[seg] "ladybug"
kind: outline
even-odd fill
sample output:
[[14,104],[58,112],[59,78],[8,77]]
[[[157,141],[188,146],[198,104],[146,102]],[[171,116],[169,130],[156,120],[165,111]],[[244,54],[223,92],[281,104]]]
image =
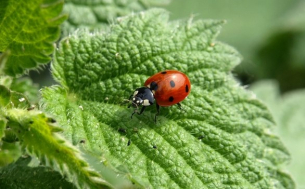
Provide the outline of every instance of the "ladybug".
[[[132,105],[135,109],[131,116],[131,119],[135,113],[139,114],[139,115],[143,113],[146,107],[154,104],[154,101],[156,101],[156,106],[157,112],[155,116],[155,121],[156,123],[156,118],[160,111],[160,106],[166,107],[167,106],[171,106],[177,104],[181,110],[181,106],[180,102],[186,98],[189,94],[191,89],[191,84],[189,78],[183,73],[179,71],[173,70],[167,70],[155,74],[146,80],[143,87],[138,88],[134,91],[133,95],[130,96],[129,100],[131,103],[128,108]],[[138,112],[138,107],[142,106],[140,112]]]

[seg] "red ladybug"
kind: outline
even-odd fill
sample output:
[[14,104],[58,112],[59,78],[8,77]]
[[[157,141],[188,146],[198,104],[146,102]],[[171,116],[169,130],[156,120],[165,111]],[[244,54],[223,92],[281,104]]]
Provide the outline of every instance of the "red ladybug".
[[[132,114],[131,117],[136,113],[140,115],[143,113],[146,107],[152,105],[156,99],[157,114],[155,116],[155,122],[160,110],[160,106],[171,106],[177,104],[181,108],[180,102],[186,98],[189,94],[191,89],[191,84],[188,77],[184,73],[174,70],[167,70],[158,73],[148,78],[145,83],[145,87],[138,88],[134,91],[133,95],[131,95],[129,99],[132,103],[128,106],[130,107],[131,105],[136,108]],[[141,112],[138,112],[138,106],[142,106]]]

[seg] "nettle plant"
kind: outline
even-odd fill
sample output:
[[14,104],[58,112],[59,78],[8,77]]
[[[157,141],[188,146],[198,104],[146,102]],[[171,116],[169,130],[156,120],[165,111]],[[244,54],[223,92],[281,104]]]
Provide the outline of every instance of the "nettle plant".
[[[169,21],[169,13],[162,9],[152,9],[118,18],[103,31],[79,30],[60,40],[55,46],[54,42],[59,38],[59,26],[67,17],[61,14],[63,1],[42,1],[4,1],[0,12],[0,45],[1,57],[0,100],[0,127],[1,145],[0,158],[1,162],[0,185],[10,188],[39,188],[43,187],[58,188],[223,188],[295,188],[294,183],[289,175],[282,171],[282,165],[288,161],[290,157],[288,152],[278,137],[271,133],[275,123],[266,106],[256,99],[255,95],[244,89],[232,76],[231,71],[241,60],[241,56],[234,48],[215,40],[225,21],[215,20],[189,20]],[[187,74],[192,83],[192,90],[189,96],[182,102],[183,112],[176,107],[162,108],[157,123],[154,122],[155,108],[149,106],[143,115],[130,118],[132,111],[123,103],[137,87],[141,87],[147,78],[157,72],[169,69],[179,70]],[[20,77],[29,70],[38,68],[51,60],[51,72],[58,85],[43,88],[39,90],[40,98],[34,95],[39,91],[30,80]]]

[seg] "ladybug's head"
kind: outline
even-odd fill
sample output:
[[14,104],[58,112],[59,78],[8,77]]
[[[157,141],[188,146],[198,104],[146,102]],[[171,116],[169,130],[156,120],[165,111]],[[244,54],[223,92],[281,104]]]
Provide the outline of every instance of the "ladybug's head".
[[134,95],[131,95],[129,100],[130,100],[132,104],[131,104],[134,108],[138,108],[140,106],[149,106],[153,104],[154,102],[154,97],[152,92],[149,88],[145,87],[141,87],[141,88],[136,89],[133,94]]
[[130,98],[132,104],[131,105],[135,108],[139,107],[139,106],[143,105],[143,99],[139,98],[141,97],[132,96],[131,99]]

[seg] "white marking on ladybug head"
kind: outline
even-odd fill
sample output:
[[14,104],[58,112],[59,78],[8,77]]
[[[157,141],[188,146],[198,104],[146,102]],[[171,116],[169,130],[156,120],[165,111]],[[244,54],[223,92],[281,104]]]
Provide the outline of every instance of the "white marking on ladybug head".
[[136,96],[138,94],[138,90],[136,90],[135,92],[134,90],[133,96]]
[[151,105],[148,99],[145,99],[143,102],[143,106],[150,106]]

